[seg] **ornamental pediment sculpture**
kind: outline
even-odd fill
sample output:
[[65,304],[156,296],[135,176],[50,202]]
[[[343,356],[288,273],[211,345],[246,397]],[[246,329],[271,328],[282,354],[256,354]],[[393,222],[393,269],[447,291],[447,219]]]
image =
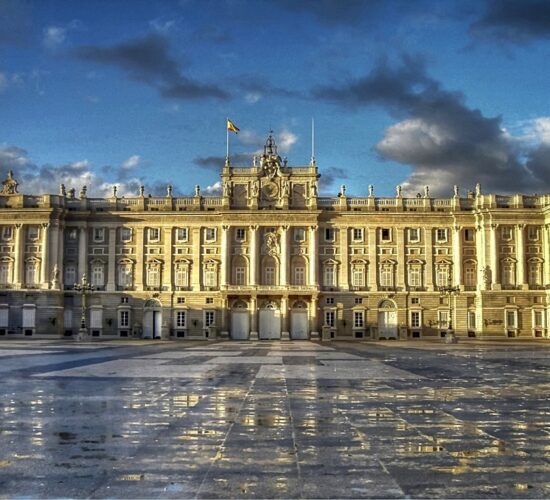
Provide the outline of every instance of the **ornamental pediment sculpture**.
[[262,252],[263,254],[272,256],[280,254],[279,237],[275,232],[268,232],[264,234],[262,248]]

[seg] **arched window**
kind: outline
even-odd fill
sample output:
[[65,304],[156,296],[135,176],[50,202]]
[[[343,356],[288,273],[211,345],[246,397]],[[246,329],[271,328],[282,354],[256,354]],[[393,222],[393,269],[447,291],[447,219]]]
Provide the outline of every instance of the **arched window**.
[[147,263],[146,283],[148,287],[159,287],[161,282],[161,278],[162,262],[158,260],[153,260]]
[[291,285],[302,286],[306,284],[306,270],[307,268],[305,258],[302,256],[297,256],[292,258],[291,265]]
[[515,275],[515,262],[511,259],[504,259],[501,264],[501,279],[502,285],[507,286],[512,286],[516,284]]
[[218,261],[214,260],[210,260],[204,263],[203,272],[203,280],[204,286],[211,289],[218,287]]
[[447,262],[443,262],[436,265],[436,286],[441,287],[445,287],[451,285],[451,271],[450,266]]
[[277,262],[275,258],[270,256],[264,258],[262,268],[262,284],[268,286],[277,284]]
[[391,260],[386,260],[381,263],[379,268],[380,278],[380,286],[386,288],[394,288],[395,262]]
[[233,275],[232,276],[232,284],[239,286],[243,286],[247,284],[247,267],[248,267],[246,259],[242,256],[236,256],[233,260],[232,271]]
[[409,262],[408,267],[408,286],[414,288],[418,288],[423,286],[423,262],[418,260],[414,260]]
[[176,262],[174,275],[175,281],[175,286],[179,288],[185,288],[189,286],[189,271],[190,265],[189,261],[184,260]]
[[325,261],[323,265],[323,285],[326,287],[333,287],[337,286],[337,262],[331,259],[332,260]]

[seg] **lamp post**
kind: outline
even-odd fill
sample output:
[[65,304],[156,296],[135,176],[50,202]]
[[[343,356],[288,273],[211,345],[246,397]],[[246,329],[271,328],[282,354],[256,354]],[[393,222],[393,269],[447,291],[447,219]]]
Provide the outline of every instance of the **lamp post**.
[[88,334],[88,329],[86,323],[86,296],[94,290],[94,286],[88,282],[86,274],[84,272],[80,283],[75,283],[73,287],[75,291],[79,292],[81,296],[81,325],[76,340],[78,341],[82,340],[86,338]]
[[449,304],[449,318],[447,332],[445,337],[445,341],[449,343],[456,343],[456,337],[453,330],[453,302],[455,298],[460,292],[460,286],[452,286],[451,274],[449,269],[449,271],[447,282],[447,286],[440,287],[441,294],[447,296]]

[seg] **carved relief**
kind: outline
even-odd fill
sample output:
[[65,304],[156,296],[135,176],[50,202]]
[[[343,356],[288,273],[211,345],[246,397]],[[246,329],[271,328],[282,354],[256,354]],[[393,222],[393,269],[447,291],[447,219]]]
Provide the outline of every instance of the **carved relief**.
[[280,252],[279,236],[274,232],[268,232],[264,234],[262,249],[262,253],[266,255],[274,256],[279,254]]

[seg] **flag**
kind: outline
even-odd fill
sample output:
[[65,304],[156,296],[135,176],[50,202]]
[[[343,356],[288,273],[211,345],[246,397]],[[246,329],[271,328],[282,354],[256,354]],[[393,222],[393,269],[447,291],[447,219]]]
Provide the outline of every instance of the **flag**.
[[229,119],[227,119],[227,130],[233,132],[237,133],[241,130]]

